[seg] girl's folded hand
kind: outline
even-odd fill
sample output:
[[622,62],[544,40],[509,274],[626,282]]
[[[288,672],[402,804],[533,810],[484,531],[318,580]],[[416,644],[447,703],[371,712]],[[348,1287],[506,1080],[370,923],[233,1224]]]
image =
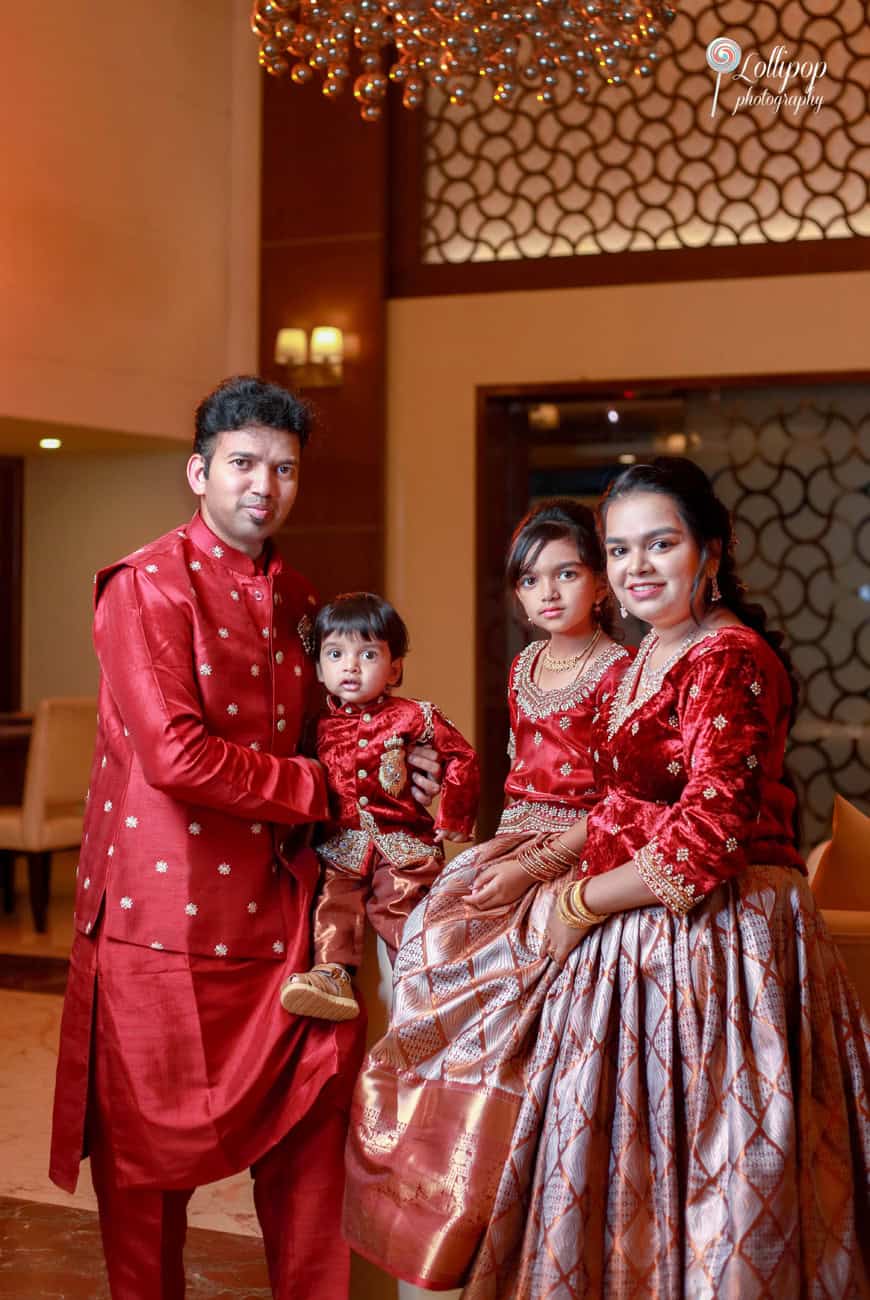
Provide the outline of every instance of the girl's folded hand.
[[516,859],[506,859],[484,866],[475,879],[470,891],[466,896],[467,904],[479,911],[492,911],[503,907],[519,899],[535,882]]

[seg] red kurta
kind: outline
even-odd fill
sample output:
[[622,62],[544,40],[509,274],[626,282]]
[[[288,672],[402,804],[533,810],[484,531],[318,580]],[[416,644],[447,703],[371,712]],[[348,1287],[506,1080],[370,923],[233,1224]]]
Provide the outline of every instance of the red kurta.
[[[288,1020],[276,1003],[285,961],[296,970],[309,959],[309,916],[317,875],[314,854],[294,851],[286,828],[321,818],[327,811],[325,784],[319,765],[295,754],[313,670],[304,645],[316,600],[308,584],[270,551],[263,566],[217,539],[197,514],[189,525],[157,540],[96,577],[95,643],[102,670],[97,741],[78,876],[74,949],[62,1028],[50,1174],[62,1187],[74,1188],[83,1146],[95,975],[102,971],[95,1046],[104,1074],[117,1076],[118,1092],[109,1134],[123,1182],[167,1187],[193,1186],[250,1164],[279,1140],[356,1048],[357,1031]],[[136,989],[135,1013],[116,996],[119,988]]]
[[[479,798],[479,765],[475,752],[453,724],[429,702],[386,696],[362,705],[342,704],[331,698],[317,726],[317,754],[326,769],[332,817],[323,830],[318,852],[324,865],[324,878],[315,914],[315,958],[356,967],[362,959],[365,916],[393,953],[397,948],[406,919],[443,867],[443,852],[433,836],[437,827],[456,832],[464,838],[471,836]],[[432,745],[444,764],[439,808],[435,822],[414,797],[405,761],[407,749],[416,744]]]

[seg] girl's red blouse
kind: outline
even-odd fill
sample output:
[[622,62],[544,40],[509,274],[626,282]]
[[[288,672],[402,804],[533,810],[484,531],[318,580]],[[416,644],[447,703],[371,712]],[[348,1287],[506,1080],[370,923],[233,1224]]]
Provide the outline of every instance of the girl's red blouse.
[[506,805],[500,831],[557,830],[590,810],[597,796],[592,769],[590,740],[593,717],[612,697],[632,654],[617,644],[610,644],[581,676],[564,687],[547,691],[535,684],[534,675],[538,658],[549,642],[540,639],[527,646],[513,661],[509,681],[510,733],[508,751],[512,763],[505,785]]

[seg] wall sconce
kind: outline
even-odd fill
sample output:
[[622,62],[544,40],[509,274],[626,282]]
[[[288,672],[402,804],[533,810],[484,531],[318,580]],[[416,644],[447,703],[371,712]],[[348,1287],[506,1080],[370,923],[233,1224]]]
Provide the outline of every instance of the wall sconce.
[[299,388],[313,388],[338,386],[342,383],[345,342],[342,330],[333,326],[318,326],[311,329],[310,337],[305,329],[295,327],[279,329],[275,344],[275,363],[288,369],[291,384]]

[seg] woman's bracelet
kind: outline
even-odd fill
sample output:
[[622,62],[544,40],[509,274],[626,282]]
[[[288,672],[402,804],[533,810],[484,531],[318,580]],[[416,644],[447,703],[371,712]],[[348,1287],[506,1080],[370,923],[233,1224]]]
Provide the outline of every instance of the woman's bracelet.
[[527,874],[534,879],[541,882],[548,882],[564,875],[567,868],[558,862],[546,859],[542,851],[542,846],[529,844],[523,846],[517,854],[516,860]]
[[558,878],[577,865],[579,856],[559,843],[557,837],[552,836],[535,844],[524,845],[517,855],[517,860],[525,871],[533,878],[540,881],[549,881]]
[[573,881],[559,895],[557,907],[558,914],[563,923],[572,928],[588,928],[598,924],[607,919],[607,914],[595,914],[585,904],[584,898],[585,890],[588,880]]

